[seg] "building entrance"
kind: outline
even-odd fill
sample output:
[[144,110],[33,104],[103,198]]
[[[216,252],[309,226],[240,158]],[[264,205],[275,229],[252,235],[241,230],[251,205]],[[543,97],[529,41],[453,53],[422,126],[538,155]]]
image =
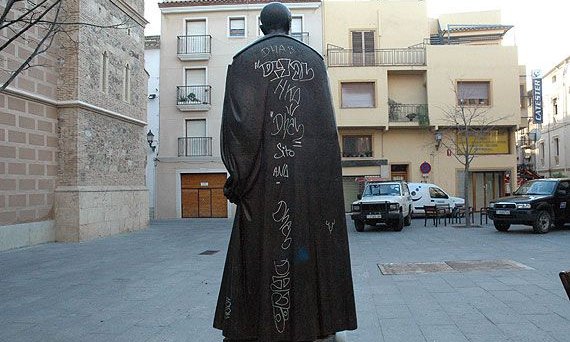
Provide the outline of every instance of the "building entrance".
[[227,200],[223,193],[223,189],[226,179],[226,173],[222,174],[181,174],[182,214],[182,218],[193,218],[200,217],[204,218],[213,217],[227,217]]
[[471,187],[469,193],[472,205],[477,212],[482,208],[488,206],[490,201],[499,197],[504,196],[505,193],[504,188],[504,183],[505,171],[494,171],[490,172],[471,172]]

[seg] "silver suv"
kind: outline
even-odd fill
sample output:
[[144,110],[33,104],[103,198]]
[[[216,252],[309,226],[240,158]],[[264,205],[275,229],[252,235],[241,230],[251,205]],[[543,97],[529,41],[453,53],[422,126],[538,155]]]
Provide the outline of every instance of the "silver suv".
[[366,224],[370,225],[385,224],[391,227],[396,231],[401,231],[403,227],[411,225],[412,205],[412,200],[407,183],[403,181],[383,181],[381,182],[370,182],[366,184],[363,194],[359,196],[359,200],[353,202],[352,207],[351,217],[354,222],[355,228],[359,232],[363,231]]

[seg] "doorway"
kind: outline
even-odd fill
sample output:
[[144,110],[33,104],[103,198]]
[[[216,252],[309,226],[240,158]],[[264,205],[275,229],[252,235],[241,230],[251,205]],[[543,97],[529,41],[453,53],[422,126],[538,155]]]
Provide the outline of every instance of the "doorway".
[[204,218],[227,217],[227,200],[223,193],[223,189],[226,179],[226,174],[181,174],[182,214],[182,218],[195,218],[199,217]]
[[471,172],[471,186],[469,190],[469,194],[471,197],[471,202],[475,210],[477,211],[484,207],[488,207],[490,201],[502,196],[504,196],[504,185],[503,181],[505,176],[505,171],[485,171],[481,172]]
[[206,20],[187,20],[186,23],[186,53],[201,53],[206,52],[209,50],[206,45],[210,41],[206,39]]
[[391,167],[391,180],[409,181],[408,180],[408,165],[406,164],[392,164]]

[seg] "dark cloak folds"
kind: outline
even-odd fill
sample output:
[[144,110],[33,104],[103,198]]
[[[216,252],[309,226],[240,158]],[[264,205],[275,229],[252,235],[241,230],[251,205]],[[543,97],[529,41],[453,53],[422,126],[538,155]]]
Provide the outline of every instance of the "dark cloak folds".
[[223,335],[231,339],[256,339],[260,341],[310,341],[339,331],[356,329],[356,319],[343,198],[340,156],[337,133],[326,70],[321,56],[304,44],[286,35],[270,35],[259,40],[237,54],[228,70],[221,131],[222,159],[230,174],[225,190],[226,196],[238,206],[230,241],[213,326],[224,331]]

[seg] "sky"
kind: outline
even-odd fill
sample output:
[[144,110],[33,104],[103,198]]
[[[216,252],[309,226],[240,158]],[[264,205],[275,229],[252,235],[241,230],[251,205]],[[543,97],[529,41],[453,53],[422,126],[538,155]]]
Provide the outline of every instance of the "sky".
[[[518,46],[519,64],[527,65],[527,70],[536,69],[541,69],[544,74],[565,58],[570,56],[570,0],[548,0],[536,1],[514,0],[427,0],[428,17],[438,18],[439,14],[472,11],[501,10],[502,24],[514,26],[504,39],[504,45],[514,45]],[[160,35],[160,12],[157,4],[160,0],[145,0],[145,18],[150,21],[145,30],[145,35]]]

